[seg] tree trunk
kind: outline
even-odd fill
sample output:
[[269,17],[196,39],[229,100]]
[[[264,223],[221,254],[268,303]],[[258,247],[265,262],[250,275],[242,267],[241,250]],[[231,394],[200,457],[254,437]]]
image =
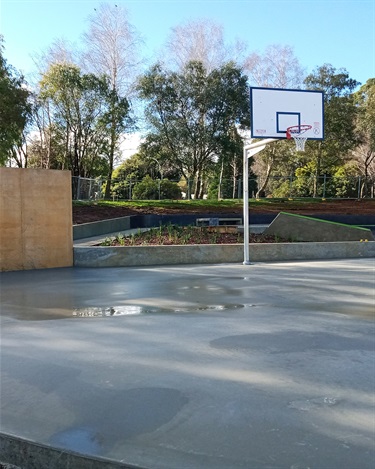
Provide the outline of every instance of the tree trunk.
[[112,116],[111,131],[111,135],[109,159],[108,164],[109,162],[109,167],[106,184],[105,193],[105,197],[106,199],[110,199],[111,195],[111,187],[113,168],[114,162],[114,158],[116,143],[116,128],[115,115],[113,112]]
[[319,179],[321,167],[321,158],[322,154],[321,149],[321,145],[319,144],[317,156],[316,167],[315,178],[313,184],[313,196],[314,198],[318,196]]
[[235,154],[233,160],[234,162],[232,166],[233,170],[232,181],[233,181],[232,188],[232,198],[235,199],[236,197],[237,182],[238,170],[237,165],[235,159]]
[[224,162],[222,161],[221,169],[219,178],[218,193],[218,200],[221,200],[222,198],[222,182],[223,176]]
[[262,185],[259,187],[257,193],[256,191],[256,196],[257,200],[259,198],[261,193],[264,192],[268,184],[271,173],[273,166],[273,160],[270,160],[268,163],[265,178]]
[[200,173],[198,173],[196,180],[195,188],[194,193],[194,199],[198,199],[199,197],[201,184],[201,180]]

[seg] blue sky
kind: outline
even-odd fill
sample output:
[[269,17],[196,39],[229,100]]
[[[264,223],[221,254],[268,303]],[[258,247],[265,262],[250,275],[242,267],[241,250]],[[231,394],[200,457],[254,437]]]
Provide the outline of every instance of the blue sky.
[[222,25],[228,42],[238,38],[247,42],[249,52],[262,52],[268,45],[275,44],[292,46],[295,55],[308,73],[327,62],[337,69],[344,68],[349,72],[350,77],[362,83],[375,76],[375,0],[307,0],[303,1],[267,0],[199,0],[135,0],[108,0],[104,2],[89,0],[0,0],[0,32],[5,38],[5,57],[9,63],[27,75],[34,69],[31,55],[45,50],[55,39],[62,38],[79,43],[81,34],[87,29],[89,16],[100,3],[112,3],[124,5],[129,11],[131,22],[145,38],[145,52],[150,56],[161,47],[169,35],[171,28],[189,20],[208,18]]

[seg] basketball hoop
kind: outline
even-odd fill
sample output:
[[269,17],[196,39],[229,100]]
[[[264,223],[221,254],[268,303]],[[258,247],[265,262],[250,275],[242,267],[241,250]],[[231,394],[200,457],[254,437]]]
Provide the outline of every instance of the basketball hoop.
[[295,125],[297,126],[292,126],[287,128],[286,136],[288,140],[289,139],[293,138],[296,144],[296,149],[297,151],[301,151],[303,152],[305,147],[305,143],[307,139],[308,138],[303,135],[307,131],[311,129],[313,127],[310,125]]

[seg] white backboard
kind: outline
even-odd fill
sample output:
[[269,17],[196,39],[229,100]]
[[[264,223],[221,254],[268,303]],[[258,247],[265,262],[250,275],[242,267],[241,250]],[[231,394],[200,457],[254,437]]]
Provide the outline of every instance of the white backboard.
[[295,90],[251,87],[250,90],[251,114],[251,138],[286,138],[286,131],[288,127],[296,125],[310,125],[313,127],[304,134],[308,139],[319,140],[324,140],[324,93],[319,91]]

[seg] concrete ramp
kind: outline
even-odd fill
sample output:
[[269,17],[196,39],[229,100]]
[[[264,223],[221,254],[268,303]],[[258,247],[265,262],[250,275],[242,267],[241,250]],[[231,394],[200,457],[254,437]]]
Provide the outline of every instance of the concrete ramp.
[[375,239],[370,229],[368,229],[319,219],[310,217],[282,212],[281,211],[274,220],[264,232],[264,234],[277,236],[294,241],[319,242],[352,241],[372,241]]

